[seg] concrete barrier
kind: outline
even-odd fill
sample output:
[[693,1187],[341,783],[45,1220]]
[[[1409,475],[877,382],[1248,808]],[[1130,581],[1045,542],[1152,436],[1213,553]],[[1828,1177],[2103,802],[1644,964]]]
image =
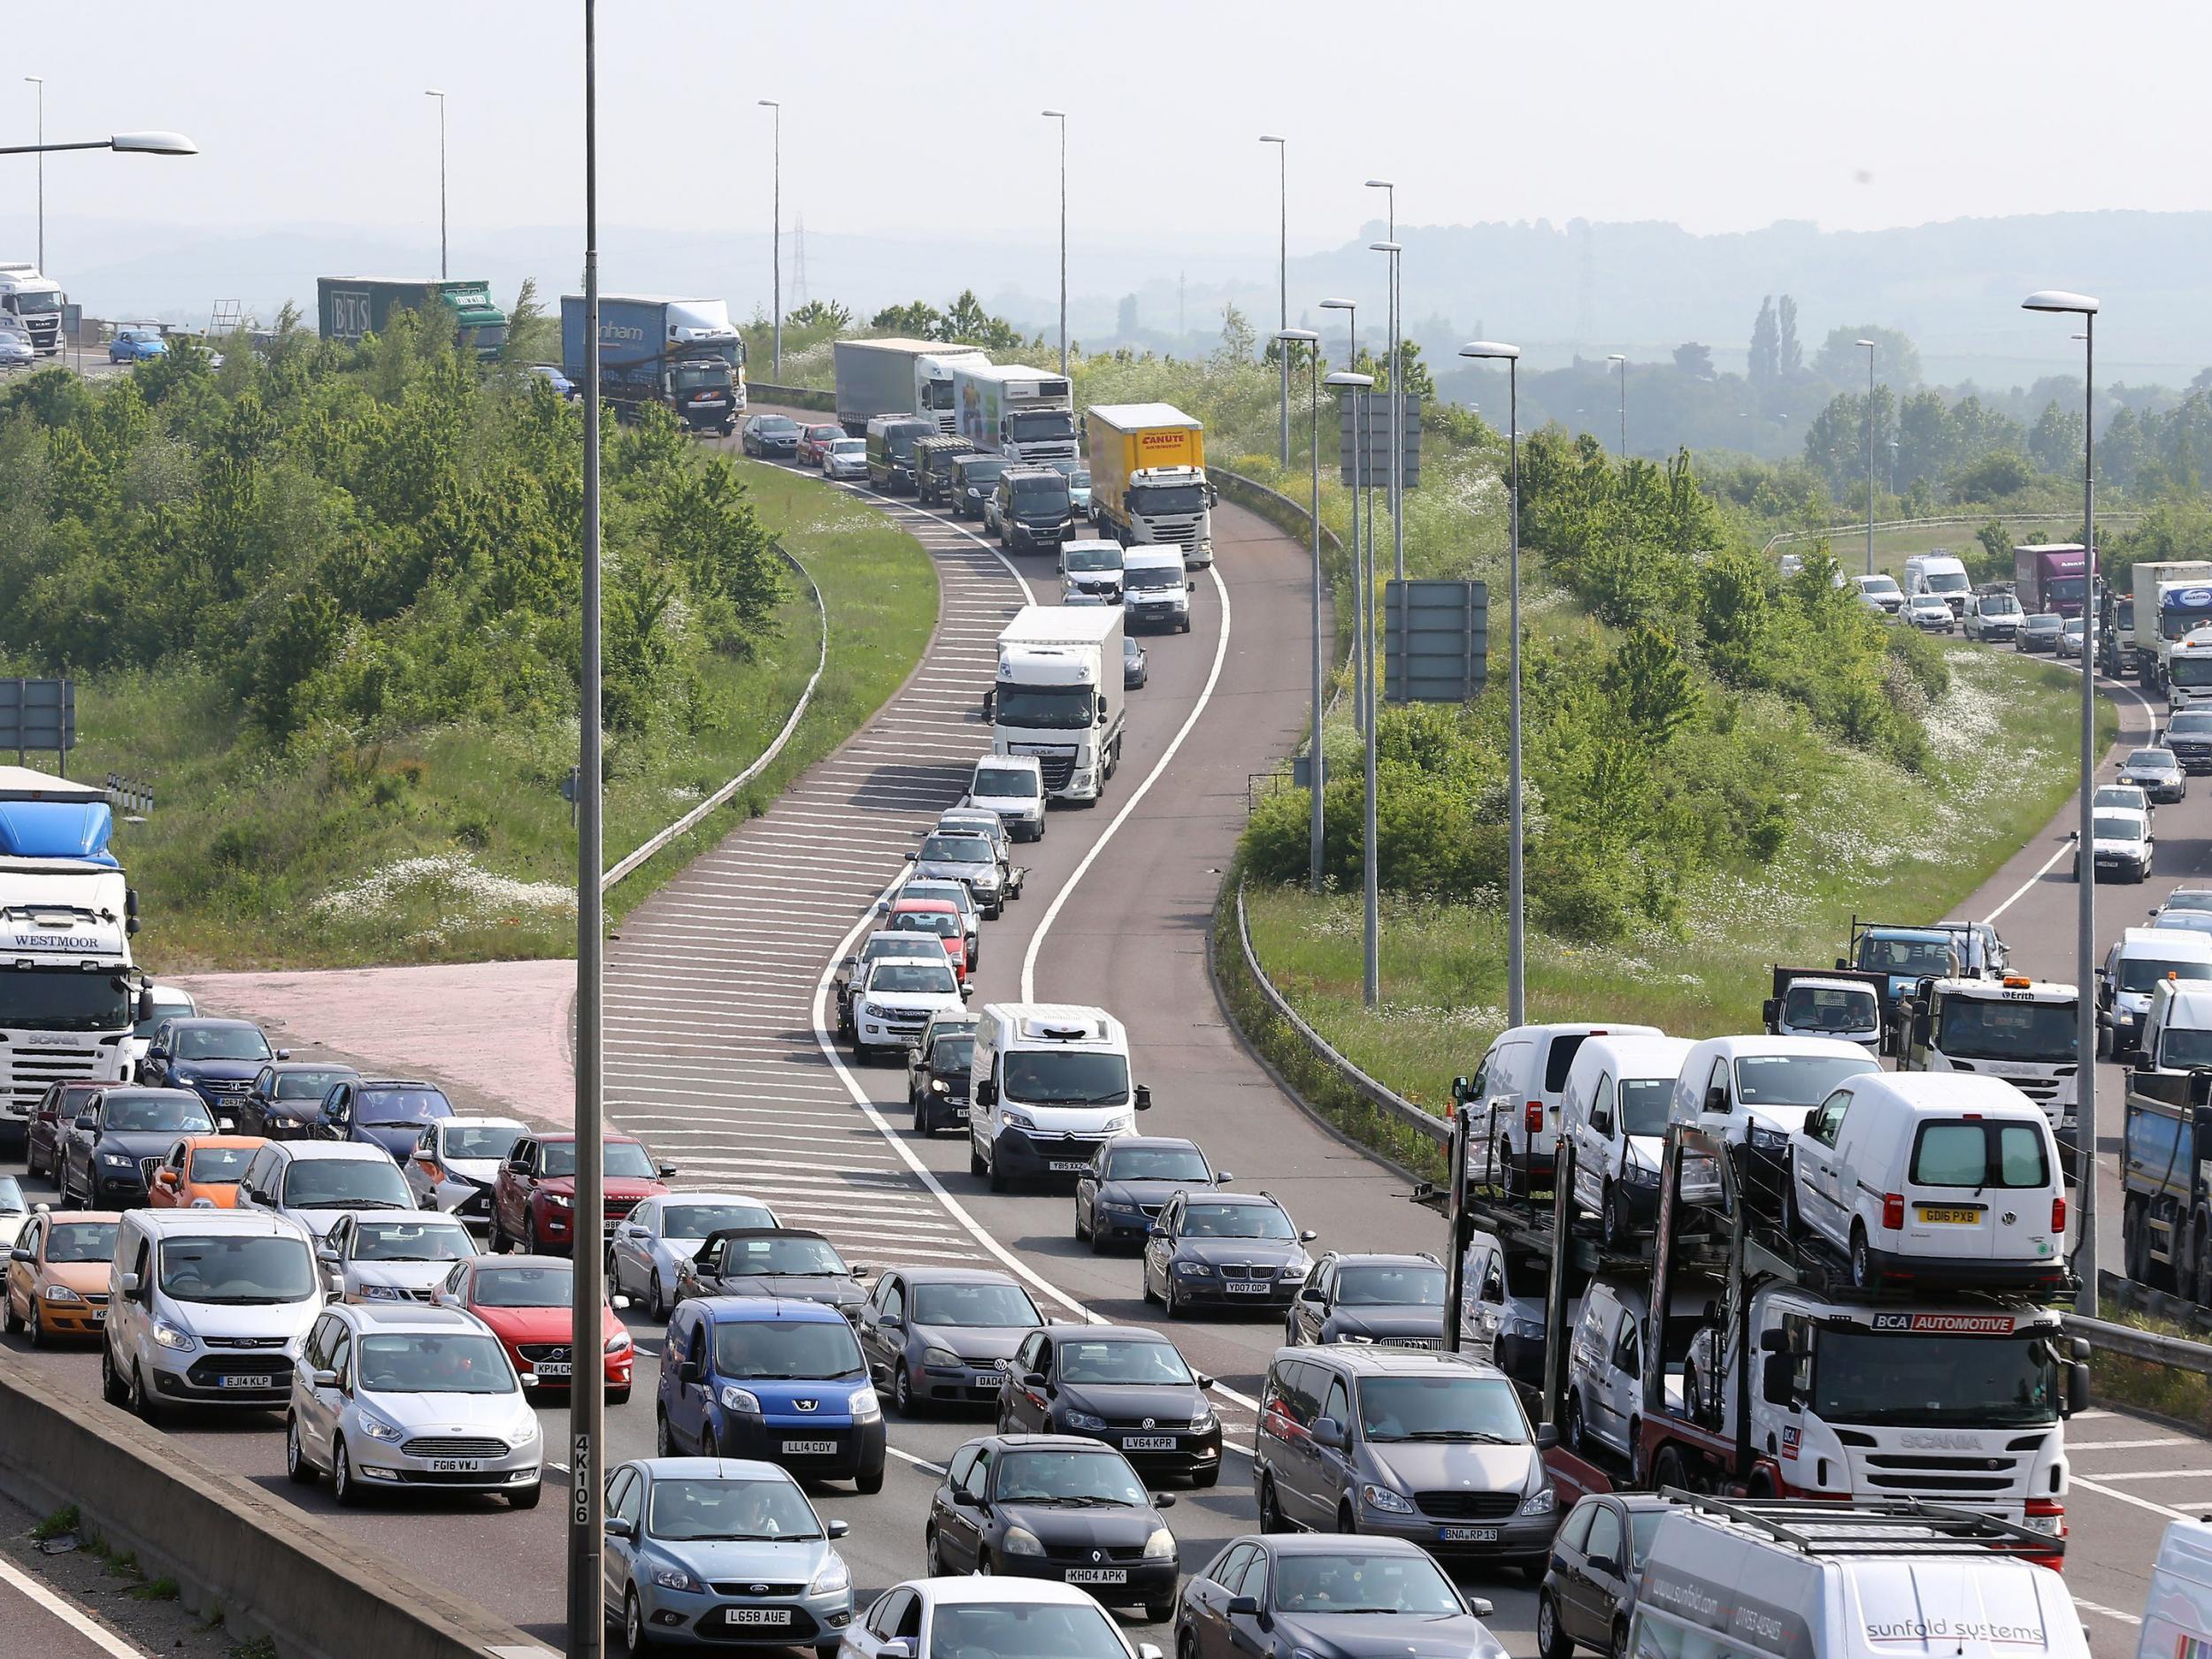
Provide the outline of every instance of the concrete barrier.
[[427,1582],[421,1573],[208,1462],[173,1439],[5,1351],[0,1351],[0,1487],[40,1515],[73,1504],[88,1529],[114,1548],[132,1551],[149,1577],[174,1577],[186,1603],[204,1617],[219,1613],[237,1640],[266,1635],[285,1659],[556,1659],[541,1643]]

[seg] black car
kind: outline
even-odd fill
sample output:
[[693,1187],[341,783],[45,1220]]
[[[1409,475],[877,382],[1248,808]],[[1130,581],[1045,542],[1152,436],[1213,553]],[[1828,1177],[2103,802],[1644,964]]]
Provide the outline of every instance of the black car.
[[1609,1655],[1611,1659],[1629,1659],[1628,1634],[1634,1613],[1637,1588],[1645,1558],[1662,1518],[1672,1505],[1655,1494],[1587,1494],[1574,1507],[1555,1534],[1539,1596],[1537,1638],[1540,1659],[1567,1659],[1578,1645]]
[[1196,1143],[1182,1138],[1125,1135],[1100,1146],[1087,1170],[1079,1177],[1074,1197],[1074,1237],[1099,1254],[1124,1240],[1141,1244],[1169,1199],[1180,1191],[1223,1185],[1233,1179],[1229,1171],[1214,1171]]
[[2116,782],[2141,787],[2153,804],[2176,803],[2186,798],[2186,775],[2172,751],[2156,748],[2141,748],[2131,752],[2118,772]]
[[156,1087],[189,1089],[198,1094],[212,1112],[234,1118],[236,1108],[265,1062],[289,1059],[289,1049],[273,1051],[259,1026],[248,1020],[181,1016],[166,1021],[157,1029],[140,1068],[140,1080]]
[[925,1027],[919,1042],[907,1052],[909,1100],[916,1133],[926,1136],[940,1129],[959,1127],[969,1120],[971,1081],[970,1070],[978,1019],[972,1016],[943,1015],[933,1017]]
[[849,1267],[830,1243],[817,1233],[790,1229],[748,1228],[718,1230],[703,1240],[695,1256],[680,1263],[675,1301],[703,1296],[772,1297],[820,1302],[856,1318],[867,1295],[856,1281],[865,1274],[865,1268]]
[[998,1432],[1072,1433],[1089,1437],[1118,1448],[1135,1467],[1150,1474],[1187,1477],[1200,1488],[1214,1486],[1220,1472],[1221,1425],[1202,1394],[1213,1379],[1192,1371],[1173,1342],[1145,1327],[1055,1325],[1030,1333],[1006,1365],[997,1416]]
[[1432,1255],[1331,1253],[1322,1258],[1293,1302],[1286,1321],[1286,1343],[1292,1346],[1350,1341],[1436,1349],[1443,1345],[1447,1271]]
[[310,1138],[320,1125],[323,1100],[336,1085],[358,1077],[353,1068],[318,1062],[273,1061],[261,1066],[238,1105],[237,1133],[274,1140]]
[[456,1115],[449,1099],[436,1085],[419,1079],[349,1078],[339,1080],[330,1089],[321,1107],[319,1137],[376,1146],[402,1164],[411,1157],[427,1123]]
[[803,430],[797,423],[787,417],[777,414],[760,414],[749,417],[741,432],[741,448],[745,454],[764,458],[795,458]]
[[947,1266],[887,1270],[856,1318],[857,1333],[872,1377],[902,1414],[911,1415],[922,1403],[994,1406],[1002,1384],[1002,1363],[1012,1356],[1029,1333],[1047,1323],[1026,1293],[1010,1276],[995,1270]]
[[2212,710],[2185,710],[2170,713],[2161,746],[2173,753],[2185,772],[2212,771]]
[[2055,613],[2036,613],[2023,618],[2014,638],[2014,649],[2020,653],[2055,652],[2063,629],[2064,619]]
[[120,1210],[143,1203],[147,1195],[143,1162],[161,1159],[180,1135],[218,1133],[219,1122],[199,1094],[187,1089],[120,1086],[103,1090],[88,1102],[62,1139],[60,1166],[57,1179],[63,1207]]
[[1143,687],[1148,681],[1148,659],[1145,649],[1133,638],[1125,634],[1123,657],[1125,689]]
[[1084,1588],[1107,1606],[1141,1606],[1151,1622],[1165,1621],[1174,1614],[1179,1569],[1177,1545],[1161,1513],[1174,1499],[1148,1494],[1122,1455],[1087,1439],[1054,1435],[991,1436],[967,1443],[955,1455],[932,1502],[924,1539],[928,1573],[936,1578],[981,1572],[1061,1581]]
[[1144,1250],[1141,1288],[1145,1300],[1162,1302],[1170,1319],[1179,1317],[1194,1305],[1286,1310],[1306,1279],[1312,1264],[1302,1246],[1318,1235],[1296,1229],[1278,1201],[1269,1194],[1211,1192],[1196,1195],[1180,1192],[1170,1199],[1148,1230]]
[[980,518],[1002,473],[1010,465],[1005,457],[979,453],[956,457],[952,462],[949,503],[956,518]]
[[1481,1621],[1494,1613],[1487,1599],[1464,1597],[1431,1555],[1409,1539],[1347,1537],[1323,1532],[1249,1535],[1233,1539],[1182,1588],[1176,1614],[1177,1659],[1504,1659],[1506,1649]]

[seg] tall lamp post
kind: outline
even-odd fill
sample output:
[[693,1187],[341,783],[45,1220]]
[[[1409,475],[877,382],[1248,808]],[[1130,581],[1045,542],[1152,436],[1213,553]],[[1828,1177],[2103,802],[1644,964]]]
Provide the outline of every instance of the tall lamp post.
[[1401,362],[1402,324],[1401,298],[1402,249],[1394,234],[1394,182],[1384,180],[1368,180],[1365,187],[1386,192],[1386,236],[1384,243],[1371,244],[1371,249],[1390,254],[1387,304],[1389,341],[1388,375],[1393,454],[1389,476],[1389,503],[1394,522],[1394,576],[1404,580],[1402,514],[1402,463],[1400,457],[1404,409]]
[[0,155],[40,154],[96,150],[110,150],[121,153],[180,156],[199,154],[197,144],[182,134],[163,130],[118,134],[96,140],[0,147]]
[[575,1162],[572,1262],[571,1437],[566,1515],[567,1612],[566,1652],[570,1659],[600,1659],[604,1648],[603,1502],[604,1389],[595,1385],[603,1340],[603,944],[602,891],[603,731],[600,500],[601,329],[596,216],[595,0],[584,0],[584,333],[581,615],[579,768],[576,792],[578,848]]
[[1867,350],[1868,388],[1865,424],[1866,482],[1868,494],[1865,573],[1870,577],[1874,572],[1875,504],[1874,457],[1875,377],[1876,342],[1861,338],[1855,343]]
[[1624,353],[1609,354],[1608,361],[1619,365],[1619,458],[1624,465],[1625,457],[1625,379],[1627,360]]
[[758,106],[772,110],[772,375],[780,384],[780,347],[781,327],[780,303],[780,105],[777,100],[757,99]]
[[1323,690],[1325,649],[1322,615],[1323,580],[1319,518],[1319,370],[1318,335],[1315,331],[1282,329],[1275,337],[1286,375],[1290,353],[1298,343],[1308,347],[1310,388],[1311,592],[1311,701],[1309,759],[1310,818],[1310,886],[1317,895],[1323,885],[1325,763],[1323,735]]
[[448,241],[446,93],[442,89],[426,89],[425,96],[438,101],[441,254],[440,275],[442,281],[449,277]]
[[1517,442],[1517,345],[1479,340],[1460,348],[1461,357],[1507,362],[1509,375],[1509,875],[1508,1025],[1517,1026],[1525,1021],[1525,910],[1522,733],[1518,454]]
[[1280,463],[1286,472],[1290,460],[1290,422],[1289,419],[1290,373],[1287,348],[1293,337],[1287,321],[1286,273],[1286,140],[1283,135],[1261,134],[1259,142],[1279,147],[1279,332],[1276,336],[1280,361]]
[[[2080,862],[2078,891],[2077,983],[2085,992],[2093,984],[2095,962],[2093,784],[2094,764],[2094,609],[2086,597],[2093,593],[2097,572],[2093,511],[2093,323],[2101,304],[2095,297],[2059,290],[2032,293],[2023,303],[2024,310],[2080,316],[2085,346],[2085,413],[2084,499],[2085,557],[2077,856]],[[2093,1317],[2098,1309],[2096,1030],[2094,999],[2081,995],[2078,1037],[2078,1229],[2074,1266],[2081,1286],[2076,1310]]]
[[[1355,423],[1353,473],[1350,499],[1351,549],[1352,560],[1351,580],[1356,594],[1355,619],[1363,613],[1363,603],[1356,599],[1362,568],[1360,511],[1362,481],[1365,475],[1366,457],[1357,446],[1358,431]],[[1355,673],[1355,728],[1363,733],[1366,727],[1365,658],[1356,638],[1353,663]],[[1333,296],[1320,301],[1321,309],[1345,311],[1348,320],[1348,365],[1357,362],[1356,303],[1349,299]],[[1325,383],[1335,388],[1348,385],[1333,375]]]
[[[1374,708],[1371,699],[1367,704],[1364,739],[1363,998],[1366,1007],[1379,1003],[1379,959],[1378,863],[1376,843],[1376,787],[1377,753]],[[1356,655],[1364,660],[1366,686],[1371,698],[1377,672],[1373,658],[1371,604],[1373,541],[1371,499],[1365,564],[1356,557],[1356,615],[1358,640]],[[1328,385],[1354,389],[1363,417],[1355,430],[1356,476],[1367,471],[1364,455],[1371,439],[1371,375],[1340,372],[1328,376]]]
[[1060,139],[1060,296],[1059,317],[1059,371],[1064,379],[1068,373],[1067,291],[1067,115],[1063,110],[1047,109],[1041,114],[1059,121]]
[[27,75],[22,79],[36,87],[36,141],[41,147],[36,168],[37,216],[37,259],[40,271],[43,274],[45,264],[43,240],[43,130],[42,119],[43,86],[42,76]]

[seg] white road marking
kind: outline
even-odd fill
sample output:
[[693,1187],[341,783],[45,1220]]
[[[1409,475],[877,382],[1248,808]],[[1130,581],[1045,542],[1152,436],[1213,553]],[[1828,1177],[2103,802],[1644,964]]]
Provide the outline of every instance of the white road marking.
[[2083,1477],[2075,1473],[2070,1479],[2071,1485],[2170,1519],[2197,1520],[2200,1516],[2166,1506]]
[[2076,1595],[2072,1600],[2078,1609],[2131,1625],[2139,1626],[2143,1623],[2140,1616],[2086,1601]]
[[[2087,1452],[2126,1450],[2202,1444],[2200,1440],[2186,1436],[2170,1436],[2156,1438],[2106,1441],[2071,1442],[2065,1448],[2070,1457],[2077,1457]],[[2076,1414],[2075,1420],[2078,1420],[2083,1414]]]
[[144,1659],[145,1650],[126,1641],[51,1588],[15,1567],[12,1563],[0,1558],[0,1578],[47,1612],[118,1659]]
[[929,1461],[904,1451],[894,1446],[887,1445],[886,1450],[888,1455],[915,1467],[941,1477],[946,1473],[946,1467]]
[[[2097,1479],[2108,1482],[2127,1482],[2172,1479],[2200,1479],[2212,1480],[2212,1470],[2200,1469],[2162,1470],[2121,1471],[2099,1471]],[[2079,1448],[2069,1448],[2070,1452]]]

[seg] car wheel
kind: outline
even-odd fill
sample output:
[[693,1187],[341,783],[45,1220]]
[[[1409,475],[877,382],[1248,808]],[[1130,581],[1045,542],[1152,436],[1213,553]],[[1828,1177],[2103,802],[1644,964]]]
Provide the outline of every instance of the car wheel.
[[1200,1659],[1195,1635],[1191,1629],[1186,1627],[1179,1632],[1177,1642],[1176,1659]]
[[604,1397],[606,1405],[618,1407],[627,1403],[632,1396],[632,1389],[628,1385],[617,1387],[610,1387],[605,1390]]
[[522,1253],[532,1256],[540,1254],[540,1242],[534,1216],[526,1216],[521,1243]]
[[1870,1257],[1870,1248],[1863,1224],[1855,1220],[1850,1237],[1850,1271],[1853,1286],[1863,1292],[1873,1289],[1876,1274]]
[[119,1406],[126,1404],[127,1395],[126,1386],[115,1365],[113,1353],[104,1336],[100,1365],[102,1397],[110,1404]]
[[1539,1594],[1536,1624],[1536,1644],[1540,1659],[1567,1659],[1573,1647],[1573,1642],[1565,1636],[1560,1626],[1553,1598],[1548,1590]]
[[1197,1471],[1190,1478],[1194,1490],[1207,1490],[1217,1486],[1219,1476],[1219,1467],[1217,1463],[1213,1467]]
[[1177,1606],[1176,1601],[1172,1599],[1164,1601],[1144,1603],[1145,1616],[1148,1621],[1156,1624],[1165,1623],[1173,1617]]
[[1338,1533],[1347,1535],[1356,1535],[1358,1531],[1355,1511],[1348,1500],[1340,1505],[1337,1514],[1335,1529]]
[[1165,1317],[1171,1322],[1184,1317],[1185,1309],[1178,1293],[1176,1281],[1171,1271],[1164,1279],[1162,1301]]
[[879,1464],[872,1471],[864,1471],[856,1478],[856,1491],[862,1495],[873,1495],[880,1493],[884,1484],[885,1473],[883,1466]]
[[134,1362],[129,1378],[129,1402],[132,1411],[150,1427],[160,1427],[163,1420],[162,1407],[157,1397],[144,1384],[142,1369]]
[[1281,1510],[1271,1477],[1263,1471],[1259,1478],[1256,1500],[1259,1515],[1259,1531],[1263,1533],[1279,1533],[1288,1530],[1287,1520]]
[[1578,1392],[1569,1395],[1565,1409],[1565,1440],[1568,1448],[1577,1455],[1586,1458],[1589,1450],[1583,1409]]
[[651,1317],[657,1321],[666,1321],[670,1313],[664,1286],[658,1270],[655,1268],[649,1280],[648,1309]]
[[[0,1327],[9,1335],[19,1334],[24,1330],[25,1321],[16,1314],[12,1293],[0,1293]],[[31,1304],[33,1314],[36,1313],[36,1302],[35,1299]]]
[[1609,1179],[1605,1179],[1601,1185],[1601,1230],[1602,1241],[1608,1248],[1617,1248],[1627,1233],[1626,1219],[1616,1184]]
[[950,1576],[941,1559],[939,1533],[933,1525],[926,1529],[925,1544],[925,1555],[928,1576],[934,1578]]
[[1515,1196],[1517,1193],[1516,1172],[1509,1139],[1501,1135],[1496,1144],[1495,1163],[1494,1172],[1496,1184],[1506,1196]]
[[989,1162],[987,1171],[988,1190],[994,1194],[1003,1194],[1008,1190],[1009,1180],[995,1156]]
[[656,1455],[664,1458],[677,1456],[682,1455],[676,1443],[672,1428],[664,1412],[657,1412],[656,1434]]
[[635,1659],[652,1651],[654,1647],[653,1640],[648,1630],[635,1589],[632,1587],[626,1590],[624,1603],[624,1635],[626,1652]]
[[287,1476],[293,1484],[303,1486],[313,1485],[318,1472],[305,1456],[296,1417],[288,1414],[286,1428],[285,1460]]
[[29,1345],[35,1349],[42,1349],[50,1344],[51,1338],[45,1325],[42,1303],[35,1298],[30,1301],[27,1320]]
[[333,1494],[337,1503],[342,1507],[357,1507],[362,1500],[362,1493],[351,1469],[350,1459],[342,1438],[334,1441],[332,1465]]
[[504,1494],[511,1507],[516,1509],[526,1510],[538,1507],[542,1493],[542,1480],[523,1488],[512,1489]]
[[1616,1617],[1611,1627],[1609,1653],[1609,1659],[1627,1659],[1630,1653],[1630,1626],[1625,1619]]
[[495,1255],[507,1253],[507,1243],[497,1211],[495,1207],[490,1216],[488,1226],[487,1254]]
[[1662,1448],[1655,1462],[1653,1486],[1655,1490],[1676,1489],[1680,1490],[1691,1489],[1683,1458],[1678,1449],[1672,1443]]
[[895,1371],[892,1389],[894,1408],[902,1417],[910,1417],[915,1414],[916,1405],[913,1396],[910,1369],[902,1357]]
[[969,1147],[970,1155],[969,1163],[971,1177],[980,1178],[986,1176],[989,1171],[976,1141],[972,1133]]

